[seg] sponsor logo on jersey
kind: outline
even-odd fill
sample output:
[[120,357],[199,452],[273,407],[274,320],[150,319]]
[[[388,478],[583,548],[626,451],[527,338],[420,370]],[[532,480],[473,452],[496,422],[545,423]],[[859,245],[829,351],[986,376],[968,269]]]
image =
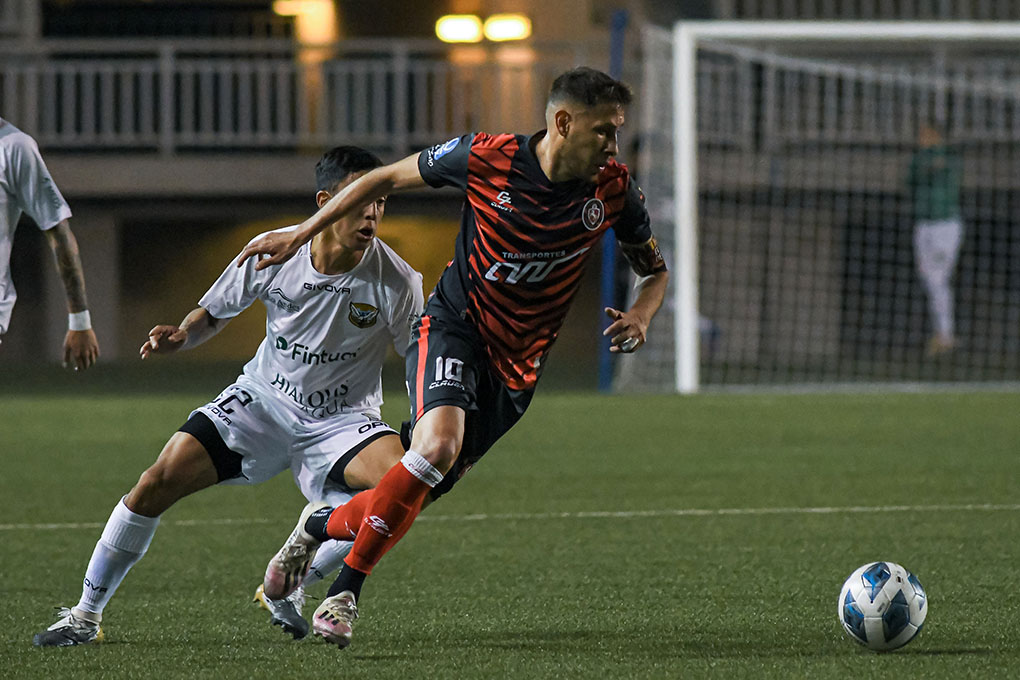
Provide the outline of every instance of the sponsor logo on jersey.
[[269,292],[267,296],[269,300],[280,309],[287,312],[294,313],[300,311],[300,306],[293,300],[288,297],[283,293],[282,289],[278,287],[274,287]]
[[311,417],[319,419],[349,412],[351,406],[342,398],[350,392],[348,386],[342,383],[336,387],[317,390],[307,393],[303,392],[286,378],[277,373],[271,385],[279,390],[294,402],[300,409]]
[[358,351],[332,352],[324,350],[311,351],[311,347],[298,342],[288,343],[283,337],[278,337],[276,341],[276,348],[284,353],[285,357],[303,364],[312,366],[333,363],[339,361],[346,361],[355,359]]
[[310,351],[310,347],[298,342],[290,343],[283,336],[278,336],[275,341],[275,348],[283,352],[287,358],[309,365],[316,365],[332,363],[338,361],[354,360],[357,356],[357,351],[351,352],[330,352],[326,350]]
[[497,196],[497,200],[490,202],[490,205],[502,211],[509,213],[513,213],[514,209],[511,203],[511,196],[509,192],[505,191],[501,191]]
[[601,199],[593,198],[586,202],[582,210],[582,222],[587,229],[593,231],[599,228],[603,223],[605,219],[605,206]]
[[367,303],[350,302],[350,308],[349,319],[357,328],[367,328],[373,326],[377,320],[379,309]]
[[[513,285],[523,281],[529,283],[537,283],[546,279],[552,271],[561,264],[577,257],[588,251],[590,247],[586,247],[567,255],[561,255],[555,259],[544,261],[512,262],[495,262],[485,274],[485,278],[490,281],[500,281]],[[504,253],[510,260],[520,255],[509,253]]]
[[306,290],[316,292],[331,292],[337,294],[348,294],[352,291],[350,288],[342,286],[337,286],[330,284],[317,284],[305,282],[302,287]]
[[427,166],[433,167],[434,163],[457,147],[460,141],[459,137],[450,140],[442,144],[435,145],[427,150],[426,154]]

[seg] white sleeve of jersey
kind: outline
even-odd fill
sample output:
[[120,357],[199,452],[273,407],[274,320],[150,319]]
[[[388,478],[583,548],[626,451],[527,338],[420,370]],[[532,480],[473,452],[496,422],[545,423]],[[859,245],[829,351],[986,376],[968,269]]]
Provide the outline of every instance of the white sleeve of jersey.
[[390,320],[389,328],[393,338],[394,348],[400,356],[404,357],[410,342],[411,328],[422,312],[424,305],[424,299],[422,287],[422,275],[416,271],[412,271],[410,276],[406,278],[401,297],[398,303],[394,308],[393,316]]
[[247,259],[241,267],[237,267],[235,259],[230,262],[219,277],[202,297],[199,302],[199,306],[205,309],[216,319],[231,319],[250,306],[271,281],[282,265],[268,267],[262,270],[255,270],[256,256]]
[[34,141],[28,135],[16,134],[8,156],[9,164],[7,168],[6,187],[16,198],[19,206],[38,226],[41,230],[47,230],[55,226],[63,220],[71,217],[71,210],[55,184],[42,158]]

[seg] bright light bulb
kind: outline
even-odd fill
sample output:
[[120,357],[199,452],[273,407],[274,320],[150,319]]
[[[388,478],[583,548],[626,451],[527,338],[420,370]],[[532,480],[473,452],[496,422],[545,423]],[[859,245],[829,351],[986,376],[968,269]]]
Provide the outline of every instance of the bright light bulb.
[[484,36],[491,41],[506,41],[527,39],[531,34],[532,28],[530,19],[526,15],[520,14],[496,14],[487,18],[484,24]]
[[274,0],[273,5],[273,10],[277,15],[295,17],[295,32],[298,42],[305,44],[323,44],[334,42],[337,38],[336,8],[332,0]]
[[482,23],[479,17],[472,15],[446,15],[437,20],[435,27],[436,36],[442,41],[449,43],[473,43],[482,41]]

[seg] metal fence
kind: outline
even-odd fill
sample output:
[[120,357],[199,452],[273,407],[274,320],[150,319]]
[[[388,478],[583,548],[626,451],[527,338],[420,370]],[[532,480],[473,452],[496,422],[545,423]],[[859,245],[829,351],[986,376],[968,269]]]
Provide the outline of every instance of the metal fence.
[[399,155],[460,132],[479,129],[502,131],[528,123],[539,126],[548,86],[557,73],[587,60],[583,45],[548,45],[512,48],[448,48],[431,41],[350,41],[328,48],[300,48],[288,40],[199,40],[98,42],[94,41],[43,41],[29,51],[0,47],[0,111],[49,148],[159,151],[169,155],[178,151],[319,146],[336,138]]

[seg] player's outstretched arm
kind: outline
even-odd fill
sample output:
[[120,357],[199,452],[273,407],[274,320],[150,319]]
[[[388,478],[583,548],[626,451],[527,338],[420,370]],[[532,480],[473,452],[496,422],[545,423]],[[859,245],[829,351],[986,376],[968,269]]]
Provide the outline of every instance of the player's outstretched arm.
[[[77,242],[66,218],[44,233],[55,257],[56,266],[65,290],[69,314],[79,314],[88,310],[83,271]],[[63,344],[63,361],[65,366],[73,365],[76,370],[84,370],[94,364],[99,355],[99,348],[96,336],[90,326],[82,330],[68,330]]]
[[148,338],[140,349],[140,358],[144,360],[153,354],[169,354],[184,349],[189,349],[199,345],[215,335],[228,323],[230,319],[219,319],[211,315],[208,311],[201,307],[197,307],[188,314],[178,326],[166,324],[155,326],[149,333]]
[[269,233],[250,243],[242,250],[236,265],[240,268],[247,259],[254,256],[262,256],[255,265],[256,270],[285,262],[291,258],[303,244],[309,241],[330,224],[346,216],[350,213],[393,192],[427,186],[418,169],[418,153],[400,161],[374,169],[350,184],[326,203],[313,216],[306,220],[294,231]]
[[611,336],[610,352],[617,353],[622,352],[627,353],[632,352],[645,343],[647,331],[651,321],[663,302],[668,282],[668,271],[662,270],[640,279],[637,285],[638,291],[634,304],[625,313],[607,306],[604,311],[613,322],[604,332],[604,336]]

